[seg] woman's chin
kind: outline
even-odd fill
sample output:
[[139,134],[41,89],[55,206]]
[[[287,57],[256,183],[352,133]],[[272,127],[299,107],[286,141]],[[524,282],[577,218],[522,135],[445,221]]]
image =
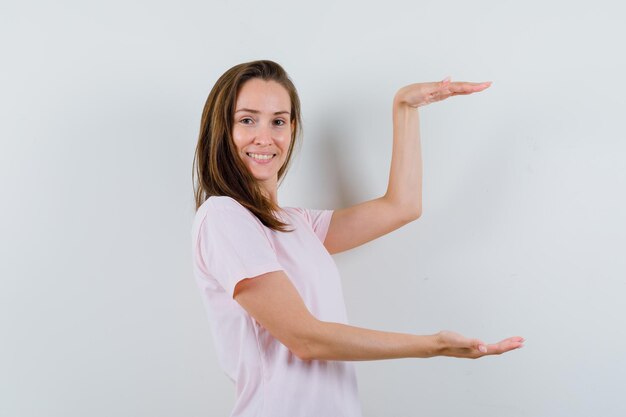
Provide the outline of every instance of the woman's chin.
[[274,174],[262,173],[252,171],[252,173],[255,179],[260,182],[267,182],[277,178],[277,174],[275,172]]

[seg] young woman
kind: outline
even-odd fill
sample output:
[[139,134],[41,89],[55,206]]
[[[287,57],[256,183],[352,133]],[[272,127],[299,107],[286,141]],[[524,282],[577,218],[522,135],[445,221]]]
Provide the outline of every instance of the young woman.
[[301,129],[300,103],[295,87],[281,66],[274,62],[263,60],[236,65],[221,76],[210,93],[204,108],[194,163],[196,213],[192,229],[194,272],[203,297],[221,367],[236,385],[237,400],[231,416],[293,417],[297,416],[348,417],[361,416],[357,387],[352,361],[445,356],[473,358],[502,353],[522,347],[523,338],[515,336],[490,345],[445,330],[433,335],[417,335],[380,331],[350,326],[347,321],[339,274],[331,255],[356,247],[388,233],[420,217],[422,206],[422,169],[420,145],[418,107],[456,95],[482,91],[491,84],[443,81],[407,85],[398,91],[393,102],[393,146],[391,168],[387,192],[381,197],[344,209],[322,210],[279,206],[277,196],[278,183],[285,175]]

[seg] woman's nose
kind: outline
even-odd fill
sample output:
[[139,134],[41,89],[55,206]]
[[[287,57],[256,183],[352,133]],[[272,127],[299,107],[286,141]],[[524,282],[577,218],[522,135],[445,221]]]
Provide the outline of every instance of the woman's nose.
[[270,129],[268,128],[261,128],[257,133],[254,142],[259,145],[271,143],[272,139],[272,135]]

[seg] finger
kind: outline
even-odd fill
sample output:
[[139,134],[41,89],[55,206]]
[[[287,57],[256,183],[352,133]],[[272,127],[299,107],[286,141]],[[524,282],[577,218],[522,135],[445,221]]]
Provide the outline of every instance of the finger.
[[523,342],[518,340],[520,338],[509,338],[495,344],[488,345],[487,350],[488,354],[500,354],[516,349],[523,347]]
[[503,340],[497,343],[508,342],[517,342],[522,343],[526,340],[524,338],[519,336],[514,336],[516,337],[511,337]]
[[449,84],[449,89],[453,95],[465,95],[474,93],[482,91],[491,86],[491,82],[476,83],[462,82],[458,82]]
[[468,94],[477,93],[481,91],[486,90],[492,84],[484,83],[485,84],[471,85],[450,85],[450,91],[454,94]]
[[430,99],[433,101],[439,101],[450,96],[451,95],[450,86],[451,82],[451,78],[452,77],[448,76],[440,82],[435,84],[433,89],[430,94]]
[[472,348],[476,350],[482,354],[486,354],[488,351],[488,345],[484,343],[484,342],[478,339],[474,339],[472,342]]

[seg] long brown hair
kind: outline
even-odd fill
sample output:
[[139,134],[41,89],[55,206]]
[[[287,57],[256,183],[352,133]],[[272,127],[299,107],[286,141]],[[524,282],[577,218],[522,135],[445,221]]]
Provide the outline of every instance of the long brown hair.
[[291,106],[290,120],[293,124],[291,141],[285,162],[278,172],[279,185],[288,169],[295,143],[302,132],[301,111],[299,98],[295,86],[283,68],[275,62],[268,60],[259,60],[236,65],[228,70],[217,80],[208,97],[203,110],[199,136],[193,163],[192,176],[194,187],[196,210],[211,196],[229,196],[251,211],[264,225],[274,230],[283,232],[290,231],[284,228],[289,225],[279,220],[273,212],[281,208],[266,197],[257,181],[237,154],[236,147],[232,138],[232,128],[237,94],[244,83],[253,78],[277,82],[285,88],[290,96]]

